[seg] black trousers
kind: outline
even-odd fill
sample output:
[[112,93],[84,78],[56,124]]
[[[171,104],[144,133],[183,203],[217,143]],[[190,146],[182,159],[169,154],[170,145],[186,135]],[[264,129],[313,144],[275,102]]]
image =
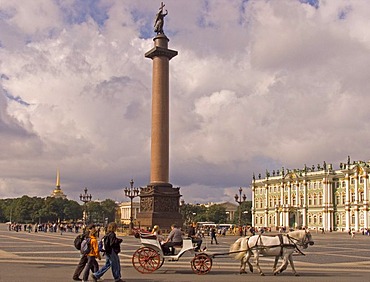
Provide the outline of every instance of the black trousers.
[[88,261],[87,255],[82,255],[78,264],[73,275],[73,279],[75,279],[79,278],[80,275],[84,269]]
[[202,243],[202,239],[198,238],[192,238],[192,243],[197,244],[197,247],[194,249],[199,250],[200,248]]
[[173,255],[174,253],[174,248],[172,247],[177,246],[182,246],[182,242],[167,242],[162,245],[162,249],[164,253],[165,254],[169,254]]

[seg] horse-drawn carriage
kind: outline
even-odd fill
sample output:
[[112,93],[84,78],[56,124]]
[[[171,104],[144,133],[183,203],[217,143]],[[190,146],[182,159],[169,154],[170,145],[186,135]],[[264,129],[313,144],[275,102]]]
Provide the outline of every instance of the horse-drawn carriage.
[[[248,237],[241,237],[232,244],[230,248],[230,252],[224,253],[218,253],[208,254],[204,252],[195,253],[195,247],[192,242],[191,238],[183,239],[183,243],[182,247],[175,247],[176,254],[172,255],[166,255],[164,254],[160,243],[155,235],[139,233],[138,236],[140,238],[142,246],[134,252],[132,259],[132,263],[135,269],[141,273],[152,273],[161,267],[165,260],[172,261],[178,261],[185,253],[189,252],[194,255],[191,260],[191,267],[194,273],[199,274],[208,274],[212,268],[213,258],[224,256],[234,256],[236,260],[241,260],[240,273],[245,273],[246,264],[248,264],[251,272],[253,272],[253,267],[249,261],[253,254],[256,266],[260,274],[264,275],[259,265],[259,256],[271,256],[275,257],[275,262],[273,268],[274,275],[279,274],[287,268],[289,262],[294,274],[298,275],[294,267],[292,255],[295,253],[303,254],[299,248],[306,248],[310,245],[314,244],[310,232],[303,230],[299,230],[284,234],[280,234],[276,236],[272,236],[256,235]],[[281,266],[276,268],[279,257],[283,259]]]
[[135,269],[139,272],[144,274],[153,272],[160,268],[163,264],[165,260],[172,261],[178,261],[186,253],[190,253],[195,255],[191,260],[191,267],[194,273],[199,274],[206,274],[211,270],[212,266],[212,258],[204,253],[195,253],[195,248],[192,242],[191,238],[183,238],[183,245],[180,247],[175,246],[175,255],[170,255],[164,254],[160,243],[155,235],[147,234],[140,233],[139,236],[142,246],[133,253],[132,259],[132,263]]

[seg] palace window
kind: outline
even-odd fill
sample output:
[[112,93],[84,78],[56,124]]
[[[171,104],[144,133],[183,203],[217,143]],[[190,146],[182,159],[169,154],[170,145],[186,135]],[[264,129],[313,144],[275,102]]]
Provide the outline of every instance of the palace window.
[[340,195],[339,193],[335,195],[335,204],[339,205],[341,202],[341,193]]
[[364,200],[364,192],[363,191],[359,191],[359,202],[363,202]]
[[342,187],[345,188],[346,186],[346,182],[344,181],[342,181]]
[[322,198],[322,193],[319,193],[318,196],[318,204],[321,205],[322,205],[323,197]]
[[352,203],[355,202],[355,192],[353,191],[351,191],[351,201]]

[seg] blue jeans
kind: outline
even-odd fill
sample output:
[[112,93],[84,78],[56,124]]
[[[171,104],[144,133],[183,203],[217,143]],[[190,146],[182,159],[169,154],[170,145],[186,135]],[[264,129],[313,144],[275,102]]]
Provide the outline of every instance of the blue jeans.
[[105,265],[96,272],[95,271],[94,276],[98,279],[104,275],[104,273],[108,271],[110,267],[111,269],[112,267],[112,274],[114,278],[115,281],[119,280],[121,277],[121,269],[119,256],[113,250],[111,254],[105,254],[106,257],[106,261]]

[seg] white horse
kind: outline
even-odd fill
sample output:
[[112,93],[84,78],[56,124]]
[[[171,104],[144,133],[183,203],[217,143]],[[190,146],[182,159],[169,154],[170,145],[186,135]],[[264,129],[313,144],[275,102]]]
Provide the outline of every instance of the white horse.
[[[259,265],[259,256],[271,256],[275,257],[275,260],[273,268],[273,274],[275,275],[281,273],[286,269],[289,261],[292,268],[294,275],[298,276],[294,266],[292,255],[296,250],[301,254],[300,248],[306,249],[310,245],[314,245],[310,232],[305,230],[300,230],[296,231],[293,231],[286,234],[279,234],[275,236],[254,235],[254,236],[240,238],[230,246],[230,255],[234,256],[236,260],[241,260],[240,273],[245,273],[246,264],[248,264],[251,272],[253,272],[253,267],[249,261],[250,257],[254,254],[255,263],[260,275],[264,275]],[[279,256],[283,258],[281,266],[276,269]]]

